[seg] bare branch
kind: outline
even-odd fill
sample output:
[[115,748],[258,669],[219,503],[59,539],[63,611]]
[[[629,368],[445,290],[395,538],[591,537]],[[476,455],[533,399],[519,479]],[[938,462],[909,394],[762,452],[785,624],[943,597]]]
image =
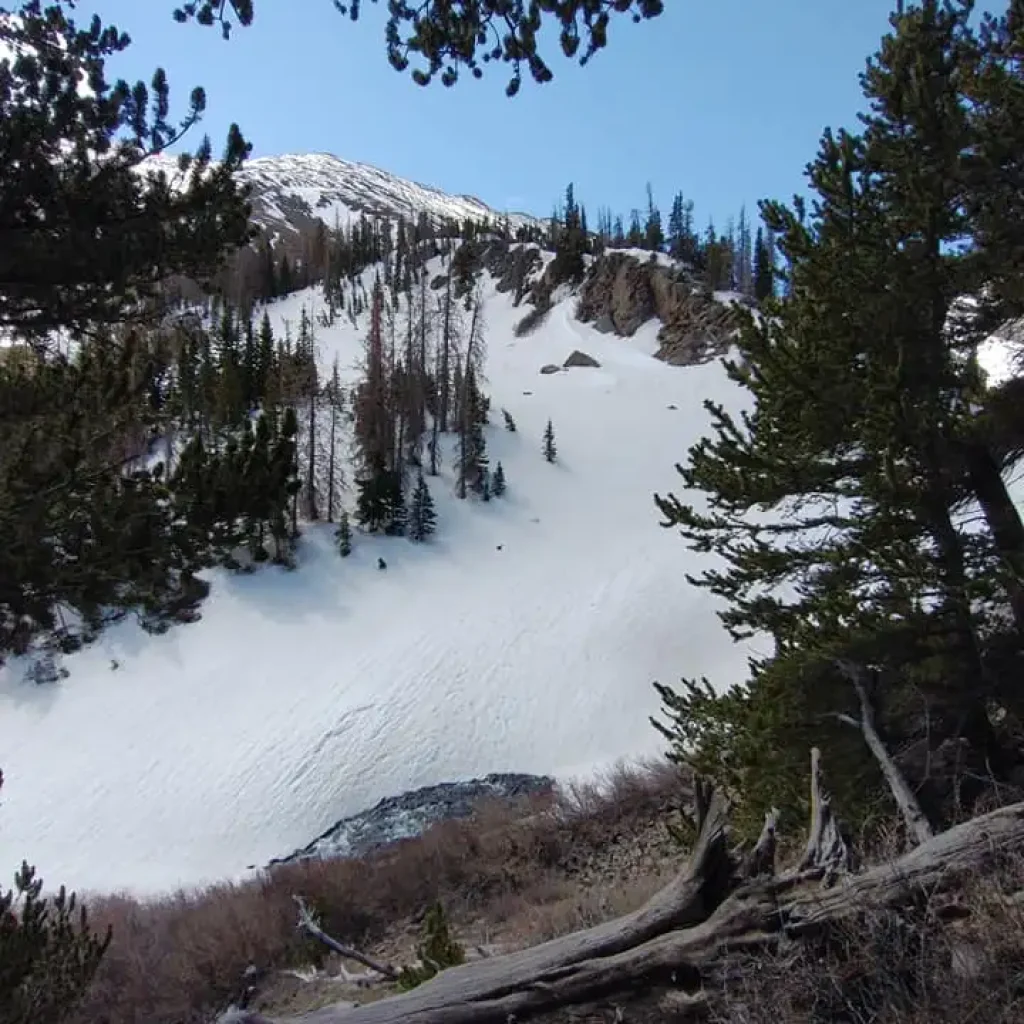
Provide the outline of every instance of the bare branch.
[[399,972],[393,967],[377,962],[354,948],[343,945],[323,931],[319,926],[315,918],[300,896],[292,895],[299,909],[299,928],[341,956],[355,961],[362,964],[386,978],[393,980],[399,978]]

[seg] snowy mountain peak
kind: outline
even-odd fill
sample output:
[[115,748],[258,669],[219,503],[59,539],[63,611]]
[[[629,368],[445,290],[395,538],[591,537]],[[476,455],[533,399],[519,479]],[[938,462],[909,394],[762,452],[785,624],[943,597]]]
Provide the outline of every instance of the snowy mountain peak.
[[[396,218],[400,215],[413,222],[424,212],[433,222],[491,219],[495,221],[506,217],[506,211],[495,210],[476,198],[468,195],[450,195],[439,189],[402,178],[368,164],[344,160],[331,154],[314,153],[261,157],[248,161],[239,177],[253,186],[254,219],[270,228],[286,222],[294,226],[296,218],[317,218],[332,227],[358,217],[362,213]],[[535,223],[536,219],[525,214],[507,212],[513,228],[525,223]]]

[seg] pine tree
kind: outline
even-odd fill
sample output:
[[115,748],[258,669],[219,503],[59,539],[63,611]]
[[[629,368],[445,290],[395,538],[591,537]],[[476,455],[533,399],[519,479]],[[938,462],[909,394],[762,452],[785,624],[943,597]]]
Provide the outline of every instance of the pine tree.
[[296,501],[301,485],[297,470],[297,446],[298,422],[294,408],[289,406],[285,410],[278,435],[271,454],[269,468],[270,530],[275,542],[275,561],[290,566],[293,544],[297,537],[296,518]]
[[352,551],[352,533],[348,514],[346,510],[342,509],[338,521],[338,525],[335,532],[335,537],[338,547],[339,553],[341,557],[348,557]]
[[488,460],[483,426],[486,421],[482,408],[483,398],[478,386],[475,368],[471,364],[465,373],[464,405],[459,438],[458,497],[465,498],[468,491],[482,497],[487,486]]
[[[767,225],[778,233],[792,288],[767,319],[748,322],[728,374],[756,398],[755,412],[738,421],[710,402],[715,434],[691,449],[688,466],[679,468],[687,487],[708,493],[708,512],[658,497],[666,526],[679,526],[695,550],[716,553],[726,564],[695,581],[728,602],[721,619],[736,638],[762,630],[774,638],[775,655],[756,662],[746,686],[720,700],[691,680],[681,695],[661,686],[680,758],[701,750],[699,771],[729,762],[733,788],[750,786],[751,813],[778,799],[804,750],[803,736],[812,727],[833,750],[852,740],[827,717],[856,701],[841,665],[853,664],[875,679],[871,697],[893,743],[960,741],[997,779],[1007,771],[1007,755],[989,720],[985,701],[1019,707],[1017,689],[985,652],[1013,598],[1013,581],[992,568],[1001,555],[996,529],[967,533],[955,523],[954,512],[976,484],[954,439],[976,421],[971,404],[986,397],[949,317],[960,295],[979,287],[972,260],[952,243],[971,234],[970,202],[949,200],[968,180],[964,155],[978,152],[963,90],[978,52],[967,6],[928,3],[900,18],[862,80],[872,107],[861,135],[826,133],[809,177],[817,194],[813,218],[773,202],[762,209]],[[867,755],[858,747],[845,752],[844,808],[867,798],[858,777]],[[969,802],[980,786],[963,781],[959,798]],[[927,706],[926,725],[912,708]]]
[[331,377],[325,389],[325,393],[330,415],[327,440],[328,458],[326,487],[327,505],[327,522],[334,522],[334,511],[338,498],[338,492],[342,484],[342,476],[338,458],[338,433],[339,421],[343,411],[343,392],[340,381],[339,364],[336,356],[332,368]]
[[[162,282],[175,275],[201,280],[213,276],[230,246],[245,243],[251,236],[245,199],[234,178],[249,149],[235,125],[231,126],[223,161],[214,166],[207,141],[186,162],[188,169],[174,188],[164,172],[138,173],[142,160],[177,139],[181,128],[168,120],[169,87],[163,70],[156,71],[151,86],[105,81],[104,64],[130,46],[130,37],[100,22],[81,30],[60,5],[45,7],[34,1],[20,5],[17,17],[5,18],[0,26],[0,42],[8,52],[29,51],[31,59],[9,61],[0,93],[0,194],[6,198],[0,210],[0,328],[41,345],[52,332],[63,329],[79,334],[98,325],[158,318]],[[200,119],[206,102],[200,89],[194,92],[185,128]]]
[[645,237],[645,233],[641,224],[640,210],[632,209],[630,216],[630,227],[625,240],[629,248],[643,248]]
[[647,184],[647,215],[645,224],[644,235],[645,248],[654,252],[659,251],[664,243],[664,238],[662,227],[661,213],[654,201],[651,185]]
[[545,459],[550,463],[554,462],[557,455],[557,451],[552,421],[549,419],[546,426],[543,439],[543,450]]
[[750,227],[748,221],[745,207],[741,207],[735,238],[734,250],[735,254],[734,285],[743,295],[754,296],[753,250]]
[[423,927],[423,940],[417,950],[421,966],[403,968],[398,983],[401,990],[409,990],[414,988],[433,977],[440,971],[452,966],[457,966],[465,961],[465,950],[452,935],[442,904],[438,902],[427,911]]
[[770,231],[767,235],[760,226],[757,231],[754,249],[754,259],[753,278],[754,296],[760,303],[774,294],[774,280],[775,276],[773,244]]
[[275,340],[269,316],[265,310],[261,321],[257,344],[256,368],[254,375],[254,392],[259,404],[275,404],[279,397],[273,385],[277,375],[275,363],[276,351]]
[[274,496],[271,492],[271,454],[274,443],[272,415],[264,411],[258,418],[251,442],[243,437],[243,464],[241,478],[246,533],[251,557],[257,563],[267,560],[266,535],[271,526],[273,518]]
[[507,488],[504,471],[500,460],[496,466],[493,476],[492,485],[492,489],[494,497],[501,497],[505,492]]
[[287,296],[297,289],[296,288],[292,265],[286,252],[282,257],[277,273],[278,289],[278,294],[282,296]]
[[585,262],[584,258],[587,248],[587,239],[584,231],[580,208],[575,199],[573,183],[569,183],[566,190],[565,205],[561,221],[555,218],[556,229],[551,243],[556,255],[551,265],[551,274],[556,282],[577,282],[583,278],[585,271]]
[[[85,907],[78,908],[75,893],[69,894],[62,885],[55,896],[42,896],[42,880],[36,877],[35,870],[24,861],[15,878],[15,890],[0,892],[0,1019],[17,1024],[58,1024],[67,1019],[87,989],[110,943],[110,929],[102,939],[91,929]],[[0,771],[0,788],[3,784],[3,775]]]
[[[404,71],[411,66],[403,53],[417,54],[421,61],[410,68],[413,81],[425,86],[438,77],[446,87],[457,83],[460,70],[468,69],[475,79],[483,76],[482,64],[501,61],[512,66],[505,92],[514,97],[522,86],[524,63],[534,81],[542,84],[553,79],[553,73],[538,48],[541,27],[558,28],[565,55],[575,56],[579,53],[584,64],[607,44],[609,18],[627,13],[636,21],[655,18],[664,12],[665,0],[618,0],[606,13],[591,0],[569,0],[556,6],[523,7],[500,0],[486,0],[469,6],[454,19],[449,4],[423,9],[399,3],[390,8],[386,31],[389,58],[394,68]],[[201,24],[219,28],[227,38],[233,23],[248,25],[253,21],[253,0],[194,0],[173,10],[176,19],[182,22],[194,19]],[[359,17],[359,5],[338,7],[354,20]],[[492,48],[492,38],[500,41]]]
[[696,267],[698,260],[698,240],[693,229],[693,201],[685,200],[681,192],[674,196],[669,222],[668,243],[669,253],[672,257]]
[[413,541],[421,542],[436,531],[436,516],[433,500],[422,472],[417,477],[417,483],[413,493],[409,515],[409,536]]

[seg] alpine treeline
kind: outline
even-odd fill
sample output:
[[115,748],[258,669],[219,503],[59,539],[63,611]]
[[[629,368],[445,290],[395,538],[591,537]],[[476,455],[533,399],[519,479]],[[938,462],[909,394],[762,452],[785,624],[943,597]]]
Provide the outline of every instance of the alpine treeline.
[[705,681],[688,680],[678,692],[660,685],[675,756],[715,779],[743,803],[745,825],[757,829],[769,805],[803,815],[802,767],[812,744],[830,751],[837,805],[860,824],[884,808],[885,792],[858,728],[863,693],[885,739],[937,823],[966,810],[986,792],[1010,793],[1024,781],[1024,526],[1005,482],[1024,451],[1022,380],[990,384],[978,366],[979,345],[997,328],[1024,315],[1020,260],[1024,247],[1024,76],[1019,58],[1024,7],[1014,1],[1004,17],[985,16],[975,28],[971,3],[925,0],[900,15],[861,79],[869,106],[860,132],[826,132],[808,172],[814,204],[763,204],[784,261],[785,296],[766,302],[761,319],[750,318],[727,372],[754,400],[752,411],[737,417],[709,401],[714,433],[693,447],[679,472],[701,505],[657,496],[665,527],[678,527],[695,551],[717,555],[718,565],[692,581],[726,603],[721,618],[734,637],[769,637],[771,653],[753,660],[749,679],[718,696]]

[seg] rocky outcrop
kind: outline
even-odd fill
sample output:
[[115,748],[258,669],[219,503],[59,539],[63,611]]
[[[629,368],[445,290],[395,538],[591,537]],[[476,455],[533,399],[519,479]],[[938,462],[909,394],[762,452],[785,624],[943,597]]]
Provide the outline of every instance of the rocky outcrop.
[[[453,257],[453,269],[459,279],[470,279],[485,269],[495,280],[496,290],[503,293],[513,292],[514,304],[518,306],[530,291],[536,273],[543,265],[539,248],[534,245],[514,243],[495,238],[479,238],[461,242]],[[445,275],[435,277],[432,287],[436,290],[444,287]],[[467,289],[459,284],[456,288],[456,295],[461,298]],[[458,272],[459,265],[468,271],[464,274]]]
[[561,372],[561,368],[555,364],[547,364],[542,366],[539,372],[544,375],[549,375]]
[[489,245],[483,256],[483,264],[496,281],[496,290],[505,293],[512,292],[514,296],[514,304],[518,306],[528,291],[533,276],[543,263],[539,249],[536,245],[520,244],[510,245],[506,243],[496,242]]
[[712,295],[682,272],[665,267],[653,261],[643,262],[626,253],[610,252],[595,260],[581,289],[576,315],[582,321],[592,323],[599,329],[625,336],[632,336],[639,327],[655,316],[663,322],[658,337],[661,344],[657,357],[675,365],[686,365],[704,362],[725,352],[738,325],[738,318],[734,307],[716,301]]
[[466,818],[472,815],[481,800],[492,799],[513,802],[526,798],[551,794],[555,781],[549,777],[512,773],[497,773],[475,780],[431,786],[382,800],[373,808],[339,821],[302,849],[271,861],[270,865],[305,860],[341,857],[360,857],[421,833],[436,822]]
[[[606,332],[630,337],[642,325],[656,316],[660,321],[658,358],[678,366],[705,362],[725,352],[740,321],[735,306],[720,302],[686,273],[624,252],[609,251],[593,260],[580,287],[576,317]],[[556,289],[567,283],[558,279],[556,261],[545,263],[538,245],[514,243],[495,238],[461,242],[454,261],[466,264],[474,274],[486,269],[495,280],[497,291],[514,294],[514,305],[525,302],[531,309],[515,327],[516,337],[525,337],[539,325],[552,306]],[[436,278],[432,287],[444,287],[445,277]],[[566,362],[566,366],[596,364]]]

